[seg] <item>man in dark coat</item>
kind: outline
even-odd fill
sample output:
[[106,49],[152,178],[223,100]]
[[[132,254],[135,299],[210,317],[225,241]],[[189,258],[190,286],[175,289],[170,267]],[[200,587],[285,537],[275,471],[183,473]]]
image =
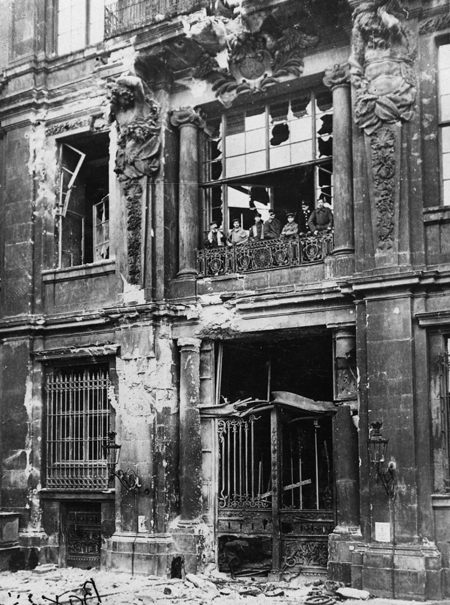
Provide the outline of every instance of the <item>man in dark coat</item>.
[[280,221],[276,217],[275,210],[269,210],[269,218],[264,222],[263,229],[263,238],[268,240],[275,239],[279,238],[281,231],[281,225]]
[[311,213],[308,224],[310,231],[316,235],[320,232],[332,229],[333,225],[333,214],[329,208],[324,207],[324,203],[322,199],[317,200],[317,208]]

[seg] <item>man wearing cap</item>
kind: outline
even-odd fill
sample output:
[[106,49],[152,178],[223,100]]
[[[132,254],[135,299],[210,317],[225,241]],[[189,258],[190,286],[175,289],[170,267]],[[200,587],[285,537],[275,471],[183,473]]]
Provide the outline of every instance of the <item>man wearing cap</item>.
[[287,213],[287,224],[283,228],[281,232],[281,239],[290,239],[298,235],[298,224],[294,221],[295,217],[295,213]]
[[322,199],[317,200],[317,208],[311,214],[308,222],[309,228],[316,236],[320,232],[332,229],[333,225],[333,214],[329,208],[324,207],[324,203]]
[[233,219],[233,229],[229,232],[227,240],[229,246],[233,245],[237,245],[244,244],[248,239],[248,235],[247,231],[241,228],[239,219]]
[[280,222],[276,217],[275,211],[271,209],[269,212],[269,218],[264,222],[263,229],[263,235],[264,239],[269,239],[267,240],[275,239],[279,238],[281,231],[281,226]]
[[259,240],[264,239],[263,232],[263,224],[261,215],[257,212],[256,211],[254,218],[255,223],[252,226],[249,231],[249,238],[253,240]]
[[204,242],[205,248],[216,248],[224,246],[224,234],[218,229],[218,225],[216,221],[212,221],[210,224],[210,229]]

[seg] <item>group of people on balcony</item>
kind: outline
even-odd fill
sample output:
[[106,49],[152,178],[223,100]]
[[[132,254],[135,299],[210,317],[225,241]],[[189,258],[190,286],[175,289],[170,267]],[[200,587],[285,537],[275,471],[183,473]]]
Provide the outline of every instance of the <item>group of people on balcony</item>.
[[255,211],[254,223],[248,231],[243,229],[239,220],[235,218],[232,223],[232,228],[226,237],[215,220],[210,223],[210,229],[204,242],[205,248],[216,248],[224,246],[241,245],[249,241],[272,240],[280,239],[287,240],[308,234],[316,235],[333,229],[333,215],[331,209],[325,206],[323,200],[319,199],[315,210],[311,213],[306,202],[302,200],[302,208],[298,224],[295,220],[297,214],[289,211],[286,216],[287,222],[283,228],[273,209],[269,209],[269,218],[263,222],[261,214]]

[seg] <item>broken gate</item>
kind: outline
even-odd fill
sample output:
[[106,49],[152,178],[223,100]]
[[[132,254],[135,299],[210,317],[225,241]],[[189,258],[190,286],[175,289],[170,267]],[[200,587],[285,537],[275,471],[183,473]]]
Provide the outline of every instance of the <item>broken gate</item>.
[[[218,528],[219,554],[227,541],[243,540],[248,546],[244,561],[240,561],[241,573],[246,568],[253,574],[259,572],[285,573],[291,570],[313,573],[326,569],[328,555],[328,535],[334,530],[335,520],[333,500],[332,435],[331,412],[299,410],[291,406],[266,403],[239,417],[230,416],[217,419],[219,455],[218,501]],[[223,569],[227,561],[222,557]]]

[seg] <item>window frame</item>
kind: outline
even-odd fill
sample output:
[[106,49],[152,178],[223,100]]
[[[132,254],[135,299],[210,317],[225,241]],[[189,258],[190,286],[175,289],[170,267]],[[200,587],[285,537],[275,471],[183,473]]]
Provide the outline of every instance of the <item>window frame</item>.
[[[66,0],[55,0],[54,25],[54,47],[55,55],[59,56],[63,56],[81,51],[89,47],[104,42],[105,36],[104,13],[105,15],[104,0],[98,0],[103,6],[102,33],[101,39],[93,40],[94,37],[92,29],[91,17],[92,11],[92,3],[97,0],[82,0],[84,3],[84,38],[82,46],[72,47],[72,42],[70,42],[68,50],[60,50],[60,45],[59,40],[60,36],[59,31],[59,23],[60,7],[64,2]],[[69,32],[74,31],[70,27]]]
[[[83,178],[83,188],[86,181],[86,176],[82,174],[84,169],[91,170],[93,165],[104,166],[106,172],[107,192],[100,201],[103,202],[107,199],[108,213],[108,224],[107,231],[110,232],[111,219],[110,190],[111,186],[110,177],[110,170],[111,140],[107,140],[108,132],[95,133],[90,130],[84,130],[62,137],[57,137],[57,153],[59,168],[59,175],[57,179],[58,187],[58,193],[56,217],[57,241],[56,261],[58,269],[80,268],[85,267],[93,263],[107,261],[111,259],[110,241],[108,237],[107,245],[108,255],[101,259],[95,259],[95,242],[96,238],[95,225],[95,207],[97,203],[89,200],[85,193],[83,200],[84,210],[81,214],[69,206],[73,191],[77,188],[77,179]],[[81,237],[79,247],[80,263],[65,265],[64,258],[63,242],[65,234],[64,221],[69,219],[67,215],[81,219]],[[86,147],[88,138],[93,140],[88,143],[95,143],[95,137],[103,137],[97,144],[105,146],[105,154],[97,159],[77,148],[81,141],[81,147]],[[67,167],[68,162],[64,162],[64,149],[66,149],[79,158],[72,170]],[[91,250],[92,243],[92,259],[86,262],[86,253]],[[64,188],[64,175],[70,175],[69,179]],[[85,234],[90,228],[90,238]]]
[[[313,156],[317,156],[318,145],[317,118],[315,107],[318,93],[328,93],[332,101],[331,91],[322,85],[318,84],[303,89],[299,89],[277,97],[267,97],[261,100],[259,105],[265,109],[265,125],[266,143],[264,148],[266,155],[266,169],[256,172],[250,172],[235,176],[226,176],[226,130],[229,118],[253,108],[253,104],[243,104],[228,111],[224,110],[214,113],[209,116],[210,123],[220,120],[222,149],[220,157],[222,162],[222,172],[225,176],[215,179],[208,178],[211,174],[211,168],[213,161],[209,156],[208,147],[212,138],[207,131],[202,137],[200,157],[200,190],[202,201],[203,236],[207,231],[212,218],[213,203],[211,199],[208,200],[208,190],[212,191],[213,187],[222,187],[222,226],[226,234],[231,227],[229,218],[230,210],[228,203],[228,187],[253,178],[260,178],[272,174],[309,167],[310,166],[314,168],[313,184],[314,198],[311,211],[315,208],[319,186],[318,182],[319,178],[318,173],[319,168],[333,162],[333,154],[323,157],[314,157],[310,160],[271,168],[269,156],[272,148],[269,141],[271,130],[277,124],[285,123],[285,120],[271,120],[270,108],[286,101],[289,105],[292,100],[308,94],[314,110],[311,116],[311,146]],[[270,201],[267,210],[274,208],[273,187],[267,186]],[[333,202],[334,196],[333,172],[331,169],[331,202]],[[333,137],[332,129],[329,136]],[[323,114],[328,113],[327,109]]]
[[[450,37],[447,36],[437,41],[437,53],[436,57],[437,61],[437,99],[438,109],[437,114],[439,149],[439,163],[440,177],[439,182],[441,205],[443,207],[450,207],[450,173],[448,179],[444,179],[444,152],[443,136],[444,130],[447,130],[449,141],[449,150],[445,155],[448,155],[450,163],[450,117],[446,120],[442,119],[441,84],[442,79],[440,61],[441,48],[448,45],[450,53]],[[445,189],[445,182],[448,181],[448,188],[447,199],[446,201]]]

